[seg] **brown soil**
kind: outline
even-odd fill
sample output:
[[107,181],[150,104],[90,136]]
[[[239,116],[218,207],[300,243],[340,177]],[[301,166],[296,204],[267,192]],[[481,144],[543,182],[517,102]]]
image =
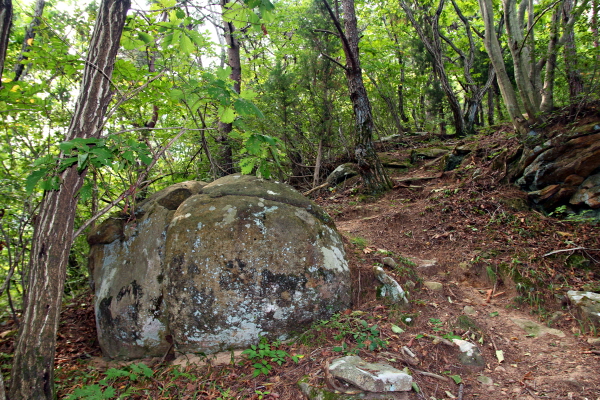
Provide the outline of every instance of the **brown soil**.
[[[252,377],[253,362],[243,360],[236,365],[186,367],[178,372],[154,359],[145,361],[155,370],[153,378],[132,383],[125,378],[116,378],[112,385],[121,395],[130,387],[137,388],[123,398],[137,399],[303,399],[296,383],[304,376],[314,385],[325,387],[328,383],[323,370],[326,363],[342,355],[333,348],[342,346],[368,360],[386,362],[400,369],[409,368],[420,391],[408,394],[409,399],[459,399],[459,388],[463,399],[600,399],[600,354],[586,341],[598,333],[579,318],[563,297],[567,290],[600,290],[600,251],[600,237],[597,226],[558,220],[531,210],[526,206],[526,195],[515,187],[498,182],[503,173],[493,170],[494,153],[515,143],[501,131],[484,139],[479,138],[479,148],[462,167],[452,172],[441,173],[434,168],[420,167],[392,174],[397,187],[377,199],[362,197],[351,182],[336,191],[321,190],[316,199],[334,218],[345,240],[354,282],[354,307],[338,316],[336,322],[317,326],[294,344],[281,344],[278,348],[302,357],[298,363],[275,364],[268,376]],[[107,365],[98,363],[91,299],[83,297],[64,309],[57,355],[57,380],[60,396],[65,397],[75,389],[102,380]],[[373,265],[382,265],[388,255],[400,263],[396,268],[385,268],[402,286],[410,291],[410,305],[402,308],[376,296],[379,285],[372,273]],[[433,338],[451,334],[477,343],[487,364],[481,371],[459,364],[456,348]],[[353,335],[340,333],[345,328],[359,332],[358,319],[379,330],[379,339],[388,342],[386,346],[366,351],[373,340],[363,341],[367,348],[359,349]],[[564,337],[548,334],[534,338],[514,323],[513,318],[528,319],[560,330]],[[424,146],[416,139],[405,141],[400,149],[387,149],[403,158],[412,147]],[[0,343],[2,352],[10,354],[12,338],[8,334]],[[443,283],[443,290],[431,291],[423,284],[428,281]],[[553,251],[576,247],[588,249],[547,254]],[[401,351],[406,346],[417,358],[411,359]],[[481,376],[492,378],[493,384],[480,383]],[[581,267],[578,256],[584,256],[590,263]],[[423,260],[436,260],[435,266],[423,266]],[[465,318],[465,306],[471,307],[471,313]],[[461,386],[448,376],[460,377]],[[496,356],[500,350],[504,358],[501,362]]]

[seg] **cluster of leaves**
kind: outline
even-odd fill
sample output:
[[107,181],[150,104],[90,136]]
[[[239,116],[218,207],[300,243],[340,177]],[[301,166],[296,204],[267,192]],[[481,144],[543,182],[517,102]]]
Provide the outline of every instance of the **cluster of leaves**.
[[[72,394],[67,397],[67,400],[75,400],[79,399],[92,400],[112,399],[117,393],[114,384],[118,379],[123,378],[130,381],[137,382],[154,377],[154,371],[144,364],[140,363],[134,364],[122,369],[113,368],[109,369],[105,372],[105,377],[96,384],[87,385],[80,388],[75,389]],[[137,390],[129,386],[124,392],[120,393],[119,398],[127,398],[132,395]]]
[[297,363],[301,356],[293,356],[283,350],[277,349],[280,346],[279,342],[268,343],[266,337],[261,337],[260,341],[258,345],[253,345],[248,349],[244,350],[242,354],[246,355],[248,359],[254,362],[253,367],[254,368],[253,377],[257,377],[261,374],[268,375],[273,367],[272,363],[279,365],[281,365],[289,359],[296,363]]
[[[37,185],[43,190],[58,190],[60,183],[59,174],[68,168],[77,165],[77,170],[81,173],[89,167],[99,168],[104,167],[109,167],[116,171],[121,171],[135,166],[138,161],[148,166],[152,160],[150,149],[144,142],[140,142],[132,138],[128,138],[118,135],[109,135],[105,138],[76,138],[59,144],[60,156],[48,154],[36,160],[33,165],[37,168],[28,177],[26,181],[26,191],[31,194]],[[89,197],[92,189],[89,184],[83,187],[80,194],[84,200]]]
[[359,317],[363,314],[359,310],[347,315],[339,314],[334,314],[329,320],[317,322],[312,329],[304,334],[304,338],[317,332],[329,333],[332,334],[334,340],[341,342],[339,346],[334,346],[332,351],[341,352],[345,354],[356,354],[362,349],[373,351],[383,349],[387,347],[387,341],[382,339],[378,325],[371,325],[365,320]]

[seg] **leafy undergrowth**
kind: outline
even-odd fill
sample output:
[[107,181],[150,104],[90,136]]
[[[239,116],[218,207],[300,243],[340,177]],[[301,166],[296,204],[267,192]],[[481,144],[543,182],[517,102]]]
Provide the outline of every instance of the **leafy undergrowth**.
[[[596,399],[600,389],[600,378],[597,373],[598,357],[585,341],[599,334],[563,300],[567,290],[600,290],[600,238],[598,226],[584,222],[564,221],[529,209],[524,192],[501,182],[503,171],[497,169],[497,156],[515,144],[514,138],[501,131],[487,137],[478,137],[479,147],[458,170],[443,173],[421,160],[410,170],[394,173],[395,189],[378,198],[363,197],[352,183],[332,191],[322,190],[316,199],[331,214],[344,238],[353,278],[353,308],[318,323],[291,342],[283,343],[265,341],[219,366],[207,356],[204,363],[182,367],[172,365],[160,359],[144,360],[131,364],[101,362],[97,343],[90,294],[71,301],[63,311],[56,362],[56,381],[60,398],[105,399],[303,399],[296,383],[302,379],[317,386],[333,385],[323,371],[328,362],[342,355],[358,355],[370,361],[385,362],[412,373],[415,383],[410,399],[449,399],[458,397],[460,386],[466,398],[493,399],[549,398]],[[373,265],[383,265],[386,256],[398,261],[397,267],[385,267],[409,292],[410,305],[400,307],[377,295],[379,285],[373,274]],[[447,342],[456,337],[478,344],[487,363],[483,370],[474,370],[457,362],[456,349]],[[521,331],[511,322],[511,318],[527,318],[561,330],[566,337],[533,337]],[[8,374],[13,336],[8,322],[0,339],[4,374]],[[408,152],[413,148],[436,144],[425,138],[408,138],[396,152]],[[442,291],[428,289],[427,280],[443,284]],[[482,375],[493,380],[493,384],[482,384]],[[463,144],[443,142],[448,147]]]

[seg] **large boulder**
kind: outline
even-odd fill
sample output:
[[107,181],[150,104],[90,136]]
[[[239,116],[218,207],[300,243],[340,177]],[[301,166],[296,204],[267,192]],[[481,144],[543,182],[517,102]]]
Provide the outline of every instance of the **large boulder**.
[[[184,353],[197,352],[209,353],[247,346],[257,342],[260,336],[283,339],[316,320],[327,318],[333,313],[349,307],[350,301],[350,276],[341,239],[328,215],[319,207],[287,185],[250,176],[230,175],[182,196],[180,190],[165,189],[181,196],[175,201],[166,200],[161,191],[142,205],[142,214],[129,234],[125,223],[125,232],[110,244],[103,243],[92,246],[90,262],[94,271],[98,333],[104,355],[113,358],[135,358],[164,355],[172,342],[177,350]],[[94,235],[99,236],[101,225]],[[114,223],[107,223],[114,231]]]

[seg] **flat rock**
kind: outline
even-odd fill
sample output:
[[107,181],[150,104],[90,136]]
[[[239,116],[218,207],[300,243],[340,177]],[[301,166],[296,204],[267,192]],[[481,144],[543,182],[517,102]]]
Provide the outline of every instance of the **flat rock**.
[[407,295],[398,282],[386,273],[382,268],[378,266],[374,266],[373,271],[375,276],[383,285],[381,292],[382,297],[388,296],[394,303],[408,303]]
[[458,356],[459,360],[463,365],[476,368],[481,369],[485,366],[485,362],[481,353],[480,349],[474,344],[465,340],[457,339],[453,339],[452,342],[458,346],[460,351]]
[[348,356],[334,360],[329,367],[332,376],[343,380],[363,390],[371,392],[389,392],[410,391],[412,388],[412,376],[387,364],[379,363],[369,363],[356,356]]
[[561,337],[565,337],[565,334],[561,331],[557,329],[547,327],[530,320],[517,318],[511,318],[511,321],[521,328],[529,335],[535,337],[539,337],[543,336],[547,334],[556,336]]
[[430,290],[433,291],[439,291],[443,290],[443,284],[438,282],[431,281],[427,281],[422,284]]
[[576,305],[579,309],[583,318],[588,320],[593,323],[596,327],[600,327],[600,293],[577,291],[568,291],[567,296],[572,304]]

